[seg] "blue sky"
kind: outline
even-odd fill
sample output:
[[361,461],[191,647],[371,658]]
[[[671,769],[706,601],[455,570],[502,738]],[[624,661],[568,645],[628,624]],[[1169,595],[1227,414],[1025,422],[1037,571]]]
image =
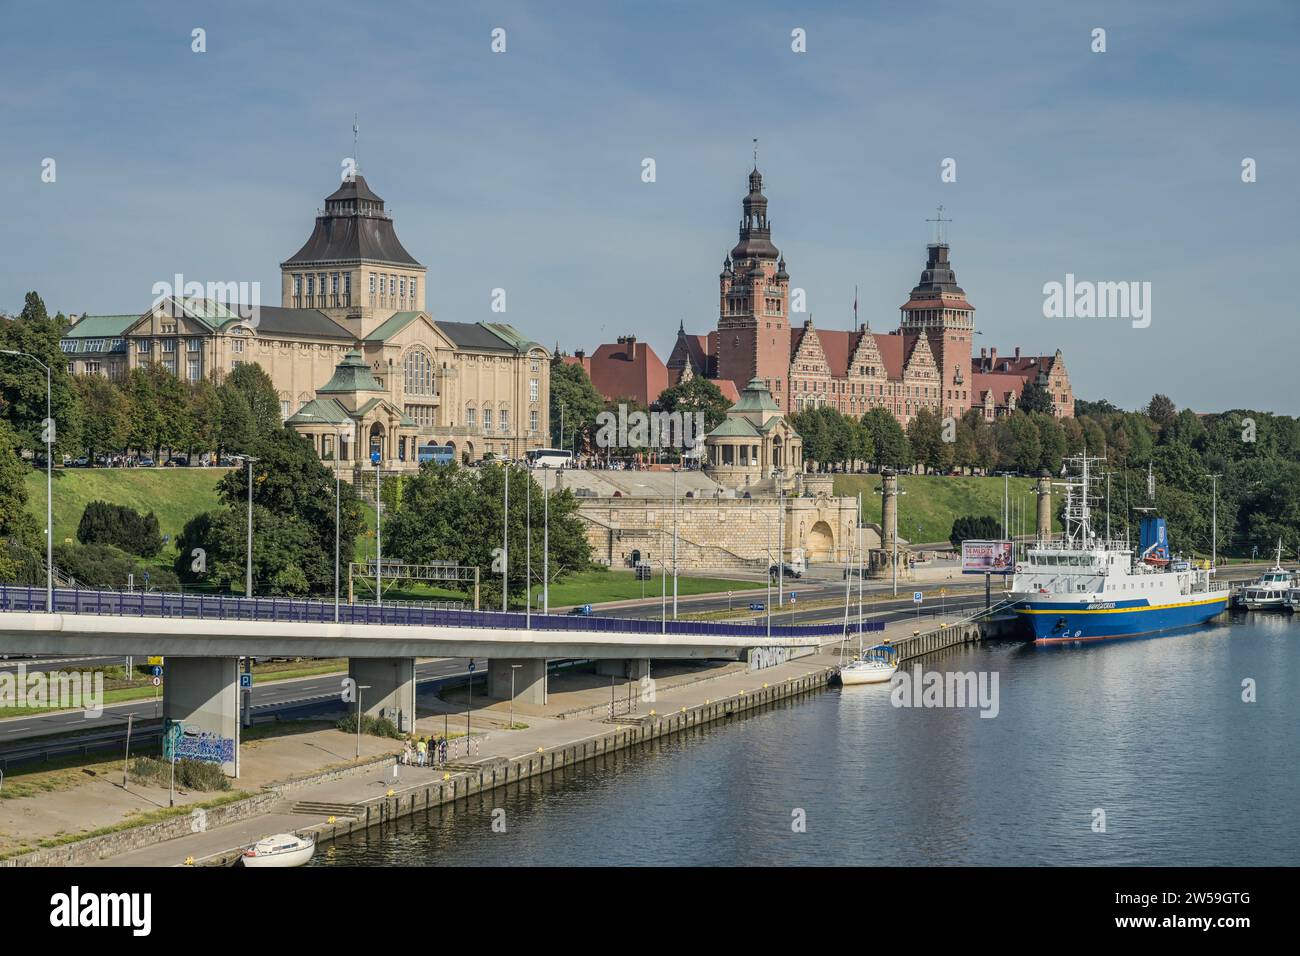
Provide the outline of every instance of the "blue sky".
[[[1292,0],[1143,3],[622,3],[70,3],[5,1],[0,39],[0,178],[7,217],[0,233],[0,308],[17,311],[27,289],[40,290],[52,311],[131,312],[147,308],[153,284],[181,271],[187,279],[262,282],[264,304],[278,304],[278,264],[299,248],[352,150],[352,114],[360,114],[360,170],[389,205],[404,246],[428,267],[428,308],[439,319],[491,321],[491,289],[507,289],[507,321],[544,344],[574,350],[634,332],[666,357],[679,322],[700,333],[716,326],[718,270],[734,239],[756,136],[776,241],[818,327],[850,328],[855,283],[861,318],[888,332],[920,271],[936,204],[945,205],[956,275],[977,308],[977,346],[1064,353],[1077,395],[1137,407],[1158,390],[1197,410],[1249,407],[1300,414],[1292,373],[1300,341],[1297,314],[1300,4]],[[1078,279],[1152,282],[1152,325],[1142,330],[1121,319],[1044,319],[1044,282]],[[1258,161],[1258,182],[1241,183],[1242,158]],[[1090,52],[1092,28],[1106,29],[1107,52]],[[193,28],[206,29],[207,53],[190,52]],[[506,53],[490,52],[492,28],[506,29]],[[792,29],[807,30],[807,53],[791,52]],[[956,159],[957,182],[940,182],[940,162]],[[43,158],[57,160],[57,182],[41,183]],[[641,182],[642,158],[656,159],[657,182]]]

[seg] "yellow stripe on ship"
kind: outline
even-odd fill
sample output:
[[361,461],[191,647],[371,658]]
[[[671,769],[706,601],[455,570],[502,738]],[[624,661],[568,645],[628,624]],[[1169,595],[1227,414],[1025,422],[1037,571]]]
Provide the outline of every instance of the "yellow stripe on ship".
[[1229,596],[1226,594],[1222,596],[1200,601],[1162,605],[1137,606],[1118,608],[1092,609],[1071,609],[1065,608],[1043,609],[1016,609],[1016,613],[1025,614],[1055,614],[1059,615],[1119,613],[1130,613],[1166,609],[1195,607],[1213,603],[1226,602]]

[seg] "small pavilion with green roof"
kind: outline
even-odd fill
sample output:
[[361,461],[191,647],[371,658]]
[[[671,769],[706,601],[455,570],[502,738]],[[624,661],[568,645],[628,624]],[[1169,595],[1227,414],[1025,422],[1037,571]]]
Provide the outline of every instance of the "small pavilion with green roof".
[[705,436],[705,470],[716,482],[740,490],[780,477],[782,486],[791,486],[802,465],[802,438],[783,415],[765,383],[755,377],[744,388],[737,403],[728,410],[726,419]]

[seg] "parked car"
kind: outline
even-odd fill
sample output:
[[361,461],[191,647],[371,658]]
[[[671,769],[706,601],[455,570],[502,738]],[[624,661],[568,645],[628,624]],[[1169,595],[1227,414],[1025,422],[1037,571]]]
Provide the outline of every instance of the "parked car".
[[802,578],[802,572],[789,564],[779,565],[774,563],[769,566],[769,575],[774,578],[778,576],[780,569],[783,568],[783,576],[787,578]]
[[188,459],[184,456],[173,456],[167,460],[164,464],[165,467],[188,467],[189,463]]
[[153,459],[149,457],[143,457],[138,460],[138,467],[155,467],[155,463]]
[[90,459],[86,456],[82,456],[73,459],[69,464],[69,467],[83,468],[90,466]]

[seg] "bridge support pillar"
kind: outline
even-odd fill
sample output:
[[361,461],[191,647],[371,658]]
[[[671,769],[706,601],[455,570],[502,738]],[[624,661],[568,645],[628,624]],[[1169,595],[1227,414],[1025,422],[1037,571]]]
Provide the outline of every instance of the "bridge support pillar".
[[544,706],[547,702],[547,659],[507,658],[488,660],[488,697],[500,700],[510,700],[513,674],[515,700]]
[[240,714],[238,661],[237,657],[195,658],[167,656],[163,700],[163,715],[169,728],[173,722],[181,724],[176,743],[177,759],[191,758],[219,762],[227,776],[239,777]]
[[649,659],[639,658],[635,659],[600,659],[596,661],[596,674],[600,676],[610,676],[632,680],[639,680],[645,677],[649,677],[651,671]]
[[410,732],[414,730],[416,685],[414,658],[350,658],[349,663],[349,676],[355,683],[364,715],[388,718],[403,732]]

